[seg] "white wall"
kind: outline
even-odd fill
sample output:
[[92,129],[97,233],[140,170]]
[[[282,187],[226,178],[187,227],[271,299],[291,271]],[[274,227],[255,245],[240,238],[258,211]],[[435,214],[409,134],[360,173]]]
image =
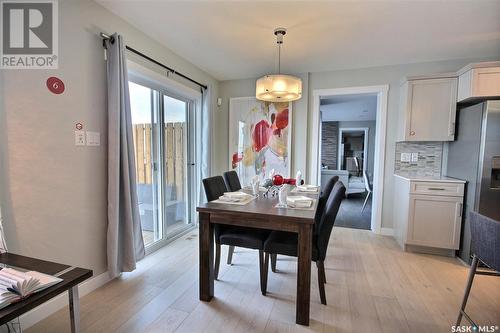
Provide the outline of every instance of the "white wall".
[[[316,89],[339,88],[389,84],[386,153],[385,159],[382,227],[391,228],[393,224],[392,219],[392,195],[396,131],[399,108],[399,86],[405,76],[454,71],[471,62],[496,60],[489,57],[482,58],[454,60],[357,69],[303,74],[299,75],[304,79],[303,95],[302,99],[294,103],[294,109],[293,113],[294,119],[292,142],[293,148],[292,167],[307,171],[308,176],[307,161],[311,158],[307,143],[311,140],[312,117],[310,111],[313,107],[312,92]],[[253,96],[255,92],[255,79],[224,81],[220,83],[220,95],[224,98],[223,105],[217,113],[217,146],[216,159],[220,162],[216,166],[215,172],[221,172],[227,168],[228,152],[227,146],[228,134],[227,124],[229,97]]]
[[[106,270],[107,182],[106,147],[107,126],[106,107],[106,85],[104,53],[98,32],[112,33],[116,31],[123,35],[128,44],[194,79],[213,86],[215,99],[218,94],[218,81],[137,30],[93,1],[87,0],[59,0],[59,70],[15,70],[1,71],[3,82],[0,119],[0,150],[3,168],[0,172],[0,196],[4,201],[4,222],[9,250],[13,252],[93,269],[96,275]],[[102,140],[100,147],[74,147],[74,127],[76,122],[82,122],[87,130],[100,131]],[[49,76],[58,76],[65,82],[66,90],[63,95],[53,95],[46,89],[45,82]]]

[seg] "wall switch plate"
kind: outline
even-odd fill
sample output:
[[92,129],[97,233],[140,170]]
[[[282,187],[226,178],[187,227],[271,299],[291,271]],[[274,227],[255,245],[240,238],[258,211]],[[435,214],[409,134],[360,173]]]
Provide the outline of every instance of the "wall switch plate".
[[414,152],[412,153],[411,154],[411,162],[418,162],[418,152]]
[[82,131],[79,130],[75,131],[75,146],[85,146],[86,144],[86,142],[85,131]]
[[410,162],[411,156],[411,154],[409,153],[401,153],[400,161],[403,162]]
[[94,132],[88,131],[86,132],[87,146],[100,146],[100,132]]

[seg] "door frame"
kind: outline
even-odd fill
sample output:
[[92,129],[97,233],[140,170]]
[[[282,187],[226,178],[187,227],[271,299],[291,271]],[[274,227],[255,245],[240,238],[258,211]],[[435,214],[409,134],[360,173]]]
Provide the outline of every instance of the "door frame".
[[[368,143],[369,128],[365,127],[355,128],[340,128],[339,126],[339,132],[338,145],[339,143],[338,152],[338,161],[342,162],[341,157],[341,153],[340,146],[342,143],[342,134],[345,132],[363,131],[364,132],[364,136],[363,141],[364,139],[363,162],[363,171],[367,171],[368,151],[368,147],[369,141]],[[337,170],[338,168],[340,171],[341,165],[339,169],[339,164],[337,162]],[[321,157],[321,146],[320,149],[320,154],[319,154]]]
[[312,115],[311,138],[309,144],[309,149],[311,156],[309,164],[309,182],[319,184],[321,172],[320,154],[321,150],[320,145],[321,136],[320,132],[321,124],[320,101],[321,97],[341,95],[364,94],[375,94],[377,98],[376,129],[375,134],[374,168],[373,183],[373,192],[371,222],[371,230],[375,233],[380,234],[382,229],[382,213],[383,193],[385,161],[385,150],[387,130],[387,109],[389,85],[384,85],[349,87],[344,88],[314,89],[312,93],[313,101]]

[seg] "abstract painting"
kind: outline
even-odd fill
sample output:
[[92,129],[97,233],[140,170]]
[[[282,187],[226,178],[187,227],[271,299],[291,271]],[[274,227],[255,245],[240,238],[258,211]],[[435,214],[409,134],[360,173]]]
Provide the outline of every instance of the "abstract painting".
[[290,176],[291,128],[291,103],[267,102],[259,101],[254,97],[230,98],[229,123],[229,165],[231,170],[236,170],[243,186],[250,184],[252,178],[256,175],[262,180],[268,176],[270,170],[275,169],[275,174],[279,174],[286,178]]

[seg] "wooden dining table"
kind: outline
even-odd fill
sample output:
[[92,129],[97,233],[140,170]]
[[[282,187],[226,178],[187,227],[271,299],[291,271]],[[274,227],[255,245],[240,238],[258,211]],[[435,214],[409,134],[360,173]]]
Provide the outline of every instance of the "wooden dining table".
[[310,293],[311,273],[312,239],[315,212],[317,207],[319,193],[289,193],[289,195],[304,195],[315,199],[311,209],[277,208],[278,198],[270,195],[266,198],[261,191],[259,196],[245,205],[209,202],[198,206],[199,220],[199,294],[200,300],[209,302],[214,296],[214,224],[220,224],[285,231],[298,233],[297,289],[296,294],[296,324],[309,325],[310,311]]

